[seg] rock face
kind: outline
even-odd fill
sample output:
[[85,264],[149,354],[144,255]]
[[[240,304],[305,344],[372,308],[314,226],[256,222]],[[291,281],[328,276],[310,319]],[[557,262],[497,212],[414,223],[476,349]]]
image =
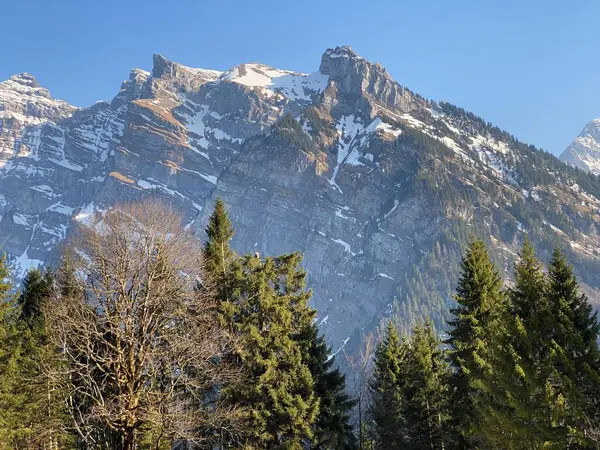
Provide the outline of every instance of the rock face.
[[243,64],[224,72],[190,68],[155,55],[151,72],[134,69],[111,101],[79,109],[55,99],[28,74],[20,74],[0,84],[0,245],[8,254],[18,279],[31,267],[55,263],[58,243],[66,237],[74,220],[84,222],[119,201],[150,195],[162,197],[180,207],[187,222],[201,237],[217,195],[224,198],[236,229],[233,245],[241,251],[273,254],[302,250],[319,322],[335,351],[358,344],[360,335],[394,312],[407,322],[429,315],[441,327],[446,319],[462,246],[471,232],[484,236],[494,249],[497,263],[509,269],[524,235],[530,234],[545,257],[557,238],[566,248],[583,282],[594,297],[599,286],[600,182],[582,178],[580,173],[461,109],[448,104],[428,101],[396,83],[380,65],[371,63],[344,46],[324,52],[319,71],[309,75],[256,64]]
[[572,144],[564,150],[560,157],[562,161],[590,172],[596,175],[600,175],[600,117],[588,123]]

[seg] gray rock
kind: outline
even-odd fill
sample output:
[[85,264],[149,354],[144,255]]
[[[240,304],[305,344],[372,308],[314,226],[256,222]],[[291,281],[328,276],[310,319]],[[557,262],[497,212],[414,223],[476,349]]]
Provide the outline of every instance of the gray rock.
[[[181,208],[186,223],[201,237],[217,195],[224,198],[237,231],[232,244],[240,251],[270,254],[302,250],[319,322],[335,351],[356,346],[362,333],[371,329],[392,312],[395,299],[405,309],[410,299],[420,315],[433,314],[440,325],[447,312],[452,283],[439,274],[456,266],[457,252],[432,260],[438,246],[452,247],[454,228],[472,226],[487,234],[500,260],[509,268],[524,234],[529,232],[515,215],[513,205],[523,201],[551,227],[560,228],[556,215],[536,199],[547,197],[571,212],[576,233],[548,230],[570,246],[577,257],[577,268],[593,296],[600,283],[590,272],[598,261],[600,200],[569,185],[533,186],[520,182],[514,169],[525,157],[512,140],[494,137],[474,119],[445,111],[396,83],[381,66],[367,61],[345,46],[325,51],[319,72],[307,75],[256,64],[243,64],[225,72],[189,68],[155,54],[151,73],[135,68],[112,101],[98,103],[88,108],[76,108],[53,98],[28,75],[22,74],[0,84],[0,244],[7,253],[19,279],[28,268],[56,262],[58,244],[67,236],[74,221],[82,222],[117,203],[147,195],[159,196]],[[440,305],[414,299],[413,281],[422,278],[443,301]],[[439,183],[471,196],[452,207],[440,200]],[[298,122],[296,127],[279,126],[289,114]]]

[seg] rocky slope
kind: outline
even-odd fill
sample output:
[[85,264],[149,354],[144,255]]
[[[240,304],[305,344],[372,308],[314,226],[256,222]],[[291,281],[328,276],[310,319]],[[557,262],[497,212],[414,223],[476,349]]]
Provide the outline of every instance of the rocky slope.
[[596,175],[600,175],[600,117],[588,123],[571,145],[564,150],[560,157],[562,161],[590,172]]
[[237,231],[233,243],[239,250],[272,254],[302,249],[321,325],[335,350],[356,345],[361,333],[378,324],[381,317],[396,313],[408,322],[429,314],[440,327],[446,318],[463,245],[473,231],[488,239],[499,265],[510,268],[524,234],[530,234],[545,258],[556,241],[567,249],[586,288],[595,297],[600,286],[600,183],[597,177],[585,175],[455,106],[426,100],[392,80],[384,68],[357,55],[347,46],[325,51],[318,71],[308,75],[252,63],[239,65],[225,72],[188,68],[155,54],[151,73],[134,69],[113,100],[78,109],[54,99],[29,75],[21,73],[0,85],[0,243],[21,277],[29,267],[54,263],[59,242],[66,236],[73,221],[84,221],[120,200],[151,194],[170,200],[183,210],[187,223],[201,235],[216,196],[226,201]]

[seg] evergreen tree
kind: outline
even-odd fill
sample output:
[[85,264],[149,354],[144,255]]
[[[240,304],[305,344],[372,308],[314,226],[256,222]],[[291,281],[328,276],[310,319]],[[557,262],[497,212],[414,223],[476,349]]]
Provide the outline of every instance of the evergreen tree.
[[314,391],[319,403],[319,412],[314,426],[313,449],[318,450],[345,450],[355,448],[356,444],[352,427],[350,423],[352,409],[355,403],[346,392],[346,379],[339,369],[334,367],[335,363],[334,357],[330,356],[330,350],[323,335],[319,336],[317,324],[311,324],[305,331],[301,339],[305,348],[303,352],[314,381]]
[[6,263],[6,257],[3,253],[0,259],[0,448],[14,448],[16,444],[16,435],[20,428],[20,423],[25,422],[22,405],[24,398],[16,394],[16,388],[22,382],[19,378],[19,368],[21,335],[16,325],[17,310],[14,301],[9,294],[11,285],[8,281],[9,275]]
[[391,320],[387,326],[383,340],[377,346],[374,359],[374,368],[370,384],[371,402],[369,413],[372,421],[372,433],[376,450],[391,450],[404,448],[406,442],[405,425],[402,414],[404,399],[401,384],[403,376],[403,365],[406,353],[406,346],[401,342],[394,324]]
[[19,331],[20,358],[18,362],[20,385],[15,387],[15,393],[22,396],[24,400],[20,408],[25,412],[19,438],[24,446],[44,446],[50,448],[55,448],[69,442],[71,436],[65,431],[67,427],[67,416],[57,381],[49,375],[50,368],[58,364],[58,350],[49,342],[44,315],[44,308],[52,293],[53,285],[53,274],[48,270],[43,274],[37,269],[31,269],[23,280],[23,289],[17,300],[18,318],[16,324]]
[[565,398],[565,406],[563,414],[564,425],[568,427],[569,443],[575,442],[581,445],[589,445],[590,441],[586,437],[584,431],[591,425],[596,427],[600,424],[598,414],[600,383],[600,356],[597,343],[600,328],[597,317],[585,295],[579,292],[579,287],[572,268],[559,248],[555,248],[548,269],[548,288],[547,293],[549,314],[553,321],[550,360],[553,370],[549,378],[549,384],[553,391],[562,393]]
[[239,353],[242,370],[246,378],[245,382],[229,388],[229,400],[250,410],[248,444],[254,448],[299,448],[306,437],[313,439],[313,425],[318,416],[319,400],[315,394],[313,377],[302,353],[302,345],[298,337],[310,324],[316,313],[308,305],[311,293],[305,290],[306,273],[300,268],[301,256],[298,252],[264,260],[251,256],[246,256],[236,263],[233,271],[234,285],[228,318],[237,331],[240,340]]
[[455,299],[458,304],[452,311],[454,319],[450,321],[449,339],[445,342],[450,345],[449,358],[455,372],[451,380],[452,413],[457,435],[457,447],[462,448],[472,448],[477,445],[481,435],[480,416],[488,401],[486,392],[493,373],[492,361],[494,345],[501,320],[506,308],[505,297],[501,291],[502,281],[498,272],[491,261],[484,243],[480,240],[472,240],[461,263],[461,274],[459,278]]
[[448,383],[450,375],[450,370],[441,347],[441,343],[434,333],[432,325],[429,321],[425,324],[416,324],[407,345],[407,352],[402,364],[403,368],[403,377],[400,381],[403,393],[402,422],[406,439],[406,444],[403,448],[415,450],[424,449],[444,449],[448,447],[450,438],[449,423]]
[[223,282],[228,273],[232,263],[235,258],[235,254],[230,247],[230,242],[234,234],[234,230],[231,223],[224,203],[222,199],[218,197],[215,203],[214,210],[209,220],[206,230],[208,239],[205,243],[204,250],[204,254],[207,270],[216,282]]
[[53,275],[51,271],[47,270],[43,273],[38,269],[33,269],[28,272],[23,281],[23,285],[21,294],[18,299],[18,303],[21,309],[20,314],[21,320],[30,323],[42,320],[42,310],[44,301],[50,296],[53,283]]
[[[568,393],[565,389],[565,380],[560,372],[556,370],[563,351],[554,339],[556,318],[549,300],[549,282],[543,271],[543,265],[537,257],[530,241],[526,239],[518,262],[515,267],[515,286],[510,290],[511,306],[518,330],[512,345],[520,362],[518,369],[522,372],[521,380],[523,389],[520,394],[522,402],[526,407],[523,414],[524,426],[533,433],[528,439],[538,441],[538,445],[556,448],[567,448],[567,437],[569,433],[565,420],[567,412],[565,408]],[[519,399],[517,390],[514,398]]]

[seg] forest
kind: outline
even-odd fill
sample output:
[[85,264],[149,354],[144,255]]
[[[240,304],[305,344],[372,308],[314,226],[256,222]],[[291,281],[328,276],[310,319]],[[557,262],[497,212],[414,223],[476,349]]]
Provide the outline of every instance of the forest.
[[464,250],[449,323],[441,330],[430,321],[416,321],[408,333],[403,318],[393,314],[377,332],[365,335],[360,350],[334,358],[316,324],[300,253],[278,255],[238,254],[229,246],[235,231],[222,200],[218,198],[206,229],[206,242],[199,241],[173,207],[152,199],[120,204],[89,223],[75,225],[54,269],[29,270],[21,287],[12,284],[10,269],[3,256],[0,265],[0,449],[95,449],[118,450],[151,449],[327,449],[331,450],[438,449],[600,449],[600,355],[598,347],[600,328],[596,313],[580,290],[573,269],[558,247],[546,267],[538,258],[532,244],[526,239],[512,273],[500,273],[483,241],[474,235]]

